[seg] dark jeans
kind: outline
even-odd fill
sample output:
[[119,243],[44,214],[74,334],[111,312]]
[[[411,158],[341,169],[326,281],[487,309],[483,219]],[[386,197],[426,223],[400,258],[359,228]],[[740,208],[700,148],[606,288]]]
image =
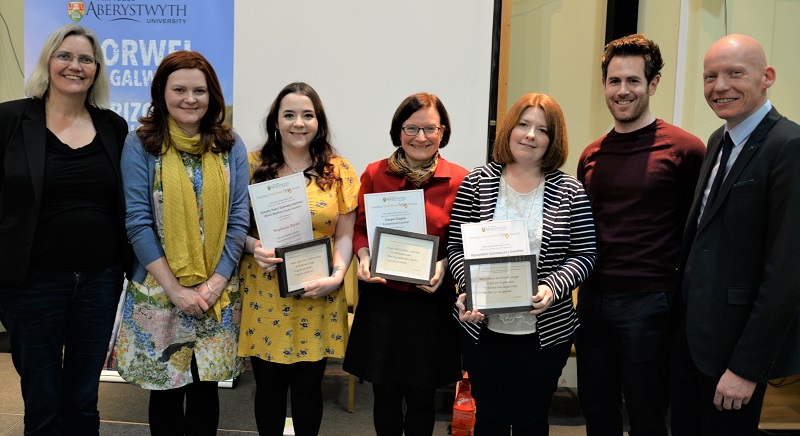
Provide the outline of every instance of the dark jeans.
[[254,405],[257,428],[260,436],[283,436],[286,414],[287,392],[291,387],[291,413],[295,434],[299,436],[316,436],[319,432],[323,414],[323,401],[321,385],[327,362],[326,358],[313,362],[299,362],[291,364],[281,364],[267,361],[251,356],[251,362],[256,384],[256,391]]
[[21,379],[21,389],[25,407],[25,435],[97,435],[99,431],[99,413],[97,409],[99,377],[106,355],[120,295],[122,290],[123,274],[121,264],[110,268],[88,272],[53,271],[32,269],[21,286],[0,288],[0,301],[5,317],[5,324],[9,334],[13,363]]
[[558,380],[570,354],[572,343],[566,342],[540,350],[539,334],[513,335],[496,333],[484,327],[481,332],[478,345],[470,350],[475,355],[470,357],[468,371],[477,413],[476,417],[475,434],[496,436],[513,435],[549,435],[548,417],[553,395],[558,385]]
[[671,346],[669,310],[671,294],[662,292],[629,294],[625,293],[604,293],[597,289],[583,287],[579,295],[578,311],[580,323],[576,338],[578,388],[579,402],[586,421],[587,436],[605,435],[618,436],[623,434],[622,396],[630,418],[630,436],[667,436],[666,414],[669,403],[669,351]]
[[[429,436],[433,433],[435,421],[435,389],[423,389],[403,383],[388,383],[386,384],[373,384],[374,402],[373,421],[377,436]],[[404,399],[406,404],[406,411],[403,413],[403,403]]]
[[174,389],[151,391],[149,406],[149,420],[151,435],[156,436],[213,436],[217,434],[220,408],[217,382],[201,381],[198,372],[196,358],[193,354],[191,362],[191,372],[194,381],[187,385]]
[[718,411],[713,404],[718,377],[711,377],[700,372],[693,362],[686,339],[685,329],[682,325],[676,335],[672,358],[672,401],[671,428],[673,436],[727,436],[732,435],[743,436],[747,435],[756,436],[760,434],[758,428],[767,383],[758,383],[749,402],[738,410],[726,410]]

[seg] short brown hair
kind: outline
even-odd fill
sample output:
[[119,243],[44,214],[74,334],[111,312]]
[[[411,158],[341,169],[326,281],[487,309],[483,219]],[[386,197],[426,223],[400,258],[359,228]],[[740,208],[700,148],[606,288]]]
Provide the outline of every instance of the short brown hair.
[[428,107],[432,107],[436,109],[440,117],[440,123],[443,128],[439,148],[444,148],[448,144],[451,133],[451,127],[448,113],[442,102],[436,95],[427,93],[418,93],[409,96],[398,106],[393,117],[390,130],[390,136],[395,147],[401,147],[401,134],[402,124],[418,110]]
[[524,111],[530,107],[539,107],[543,109],[547,124],[547,132],[549,139],[549,144],[542,161],[542,171],[547,174],[561,167],[566,161],[568,153],[568,142],[566,125],[562,109],[554,99],[546,94],[530,93],[523,96],[513,104],[496,133],[493,155],[493,161],[502,164],[507,164],[516,162],[510,150],[509,140],[511,132],[517,125]]
[[605,46],[605,50],[601,60],[602,76],[604,80],[607,78],[608,65],[614,56],[641,56],[644,61],[644,72],[648,85],[660,72],[664,65],[661,53],[658,45],[652,40],[647,39],[643,34],[633,34],[615,40],[610,42]]

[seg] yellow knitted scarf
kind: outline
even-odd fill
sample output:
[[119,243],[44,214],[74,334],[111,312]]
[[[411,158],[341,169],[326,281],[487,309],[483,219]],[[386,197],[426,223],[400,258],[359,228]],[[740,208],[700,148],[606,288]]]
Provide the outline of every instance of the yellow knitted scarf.
[[[222,254],[227,228],[229,193],[228,183],[221,155],[210,151],[203,152],[199,144],[200,134],[189,138],[170,116],[169,122],[169,131],[173,147],[163,146],[166,150],[162,157],[161,173],[163,197],[163,223],[166,259],[176,277],[183,286],[191,287],[203,282],[213,275],[216,266]],[[201,154],[202,168],[202,210],[197,206],[196,195],[181,156],[180,151],[195,155]],[[200,217],[202,213],[203,229],[200,228]]]

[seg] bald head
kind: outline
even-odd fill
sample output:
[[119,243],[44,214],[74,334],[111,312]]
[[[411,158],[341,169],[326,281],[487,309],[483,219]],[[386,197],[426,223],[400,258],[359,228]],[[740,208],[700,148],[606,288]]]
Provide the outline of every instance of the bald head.
[[709,105],[720,118],[725,119],[730,129],[745,119],[761,107],[767,101],[767,89],[775,82],[775,70],[767,64],[764,50],[756,40],[746,35],[734,34],[723,37],[710,47],[704,58],[704,94]]
[[710,57],[723,55],[729,52],[735,52],[743,58],[748,58],[753,63],[765,67],[767,66],[766,58],[764,50],[758,41],[748,35],[735,34],[724,36],[710,47],[705,57],[704,62]]

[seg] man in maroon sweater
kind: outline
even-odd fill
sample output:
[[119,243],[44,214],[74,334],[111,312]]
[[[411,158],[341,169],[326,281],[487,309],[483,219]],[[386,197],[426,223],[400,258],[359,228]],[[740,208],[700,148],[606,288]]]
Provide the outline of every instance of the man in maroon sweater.
[[623,431],[622,402],[624,396],[631,427],[630,435],[667,436],[666,413],[669,395],[669,309],[675,284],[682,235],[706,147],[700,139],[652,115],[649,109],[649,98],[656,92],[663,63],[658,45],[639,34],[617,39],[606,46],[602,59],[603,86],[607,105],[616,123],[611,131],[588,146],[580,156],[577,173],[589,196],[595,220],[598,245],[598,260],[593,275],[580,287],[578,308],[580,324],[576,340],[579,399],[587,424],[587,435],[621,435]]

